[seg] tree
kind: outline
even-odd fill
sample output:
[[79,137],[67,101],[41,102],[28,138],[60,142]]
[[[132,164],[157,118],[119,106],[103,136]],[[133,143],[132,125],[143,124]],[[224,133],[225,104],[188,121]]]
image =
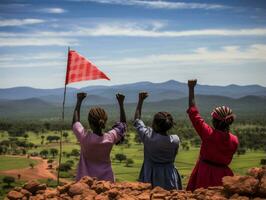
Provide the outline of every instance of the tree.
[[244,148],[238,148],[237,150],[237,154],[238,156],[243,155],[246,153],[246,149]]
[[63,135],[63,136],[67,142],[68,132],[64,132]]
[[30,163],[29,165],[31,168],[32,170],[34,168],[35,164],[34,163]]
[[72,160],[67,160],[66,163],[70,164],[73,168],[74,162],[73,160]]
[[50,150],[50,154],[52,154],[52,157],[55,158],[55,157],[58,153],[58,150],[54,148],[51,148]]
[[126,165],[124,166],[129,167],[133,165],[131,164],[135,164],[134,163],[133,159],[129,158],[126,160]]
[[77,149],[72,149],[71,154],[70,152],[71,156],[78,157],[80,155],[80,151]]
[[72,167],[70,163],[62,163],[59,168],[60,168],[60,171],[65,171],[66,172],[70,170],[71,170]]
[[8,149],[7,146],[1,145],[0,143],[0,154],[6,154]]
[[29,136],[29,135],[25,133],[23,136],[25,140],[27,140]]
[[188,151],[189,149],[189,147],[188,142],[182,142],[181,145],[183,150]]
[[45,143],[44,142],[44,140],[45,136],[43,135],[42,134],[41,139],[42,139],[41,144]]
[[125,155],[120,153],[115,155],[115,159],[119,161],[120,163],[128,158],[126,158],[126,155]]
[[6,176],[3,178],[3,182],[7,184],[8,186],[9,188],[10,186],[10,184],[15,182],[15,178],[11,176]]
[[261,159],[260,164],[262,165],[266,165],[266,159]]
[[45,149],[41,151],[40,154],[41,156],[47,158],[48,154],[49,154],[48,150]]

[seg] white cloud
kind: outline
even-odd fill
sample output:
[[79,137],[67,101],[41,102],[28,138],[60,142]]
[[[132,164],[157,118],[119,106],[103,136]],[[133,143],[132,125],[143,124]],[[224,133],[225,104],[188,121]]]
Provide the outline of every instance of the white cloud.
[[119,67],[120,66],[130,66],[136,69],[137,67],[142,68],[144,65],[151,68],[158,64],[164,63],[164,65],[171,64],[175,64],[177,65],[181,63],[184,64],[196,65],[200,62],[201,63],[213,64],[211,63],[231,63],[238,64],[244,62],[260,62],[258,61],[266,62],[266,44],[255,44],[250,46],[243,49],[237,46],[227,46],[223,47],[219,50],[212,51],[206,48],[198,48],[193,52],[184,54],[180,53],[176,54],[167,54],[149,55],[141,57],[135,57],[127,58],[116,60],[101,60],[97,61],[98,65],[107,66]]
[[53,46],[51,45],[58,46],[65,46],[72,45],[70,46],[77,45],[77,41],[73,39],[57,38],[33,38],[29,37],[21,38],[2,38],[4,37],[0,38],[0,47],[7,46],[11,47],[12,46]]
[[266,28],[256,28],[234,29],[202,29],[178,31],[172,30],[161,30],[165,26],[161,23],[153,22],[149,26],[140,24],[132,23],[118,23],[102,24],[94,26],[90,28],[79,27],[74,30],[58,31],[43,31],[27,33],[0,32],[0,37],[62,37],[87,37],[91,36],[96,37],[106,36],[121,37],[186,37],[209,36],[221,36],[225,37],[242,36],[266,36]]
[[22,26],[27,25],[38,24],[46,22],[44,21],[46,20],[38,19],[34,19],[28,18],[30,19],[0,19],[0,27],[13,26]]
[[65,9],[61,8],[60,8],[54,7],[56,8],[44,8],[39,10],[42,12],[54,14],[61,14],[67,12]]
[[17,62],[32,61],[52,60],[60,58],[65,58],[67,57],[66,53],[52,52],[45,52],[43,53],[20,53],[19,55],[17,54],[1,54],[0,61],[1,62],[11,62],[15,61]]
[[137,6],[149,8],[154,9],[204,9],[208,10],[213,9],[217,10],[218,9],[225,9],[230,7],[228,6],[227,6],[219,4],[196,3],[178,2],[172,2],[160,0],[156,1],[146,0],[72,0],[75,1],[92,2],[104,4],[126,5],[131,6]]
[[[142,37],[181,37],[204,36],[266,36],[266,28],[262,28],[240,29],[201,29],[197,30],[175,31],[169,31],[151,30],[140,27],[134,27],[119,25],[100,25],[94,28],[79,28],[79,30],[75,31],[75,34],[81,36],[119,36]],[[74,32],[59,32],[60,35],[65,36],[72,35]],[[47,32],[42,34],[50,35],[54,33]]]
[[[187,65],[196,66],[200,63],[205,65],[220,64],[234,64],[238,65],[243,63],[252,62],[266,62],[266,44],[254,44],[244,48],[242,48],[239,46],[224,46],[217,50],[211,50],[207,48],[198,48],[188,53],[162,54],[158,54],[148,55],[140,57],[133,57],[114,59],[107,59],[95,58],[93,61],[97,66],[104,67],[108,66],[108,68],[111,67],[113,71],[121,71],[125,72],[128,70],[145,69],[143,68],[156,69],[161,69],[157,67],[162,65],[170,67],[172,66],[175,67],[181,65]],[[65,66],[66,53],[54,52],[56,53],[48,52],[43,52],[45,53],[18,55],[3,55],[0,60],[0,67],[4,68],[7,67],[20,67],[24,68],[31,67],[47,67],[51,66],[56,67]],[[30,60],[33,62],[28,62]]]

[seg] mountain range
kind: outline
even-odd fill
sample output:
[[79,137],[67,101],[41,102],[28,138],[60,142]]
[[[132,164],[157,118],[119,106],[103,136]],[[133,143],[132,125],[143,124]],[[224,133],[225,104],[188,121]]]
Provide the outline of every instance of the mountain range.
[[[131,103],[137,101],[137,94],[141,91],[147,91],[150,95],[148,101],[152,102],[156,102],[164,100],[176,100],[187,96],[188,92],[187,84],[172,80],[160,83],[142,82],[128,84],[109,86],[91,86],[78,89],[69,87],[67,89],[66,105],[74,105],[76,98],[75,96],[77,92],[84,92],[88,93],[88,97],[86,103],[90,105],[97,104],[111,104],[115,103],[115,94],[119,92],[126,95],[126,102]],[[15,88],[0,89],[0,100],[22,100],[36,98],[48,103],[55,105],[62,103],[64,88],[50,89],[40,89],[28,87],[13,87]],[[248,96],[257,96],[266,97],[266,88],[258,85],[253,85],[241,86],[237,85],[219,86],[197,85],[196,90],[196,95],[207,95],[222,96],[236,99]]]
[[[117,110],[115,94],[119,92],[126,95],[126,107],[129,115],[133,115],[139,91],[145,91],[149,92],[149,98],[144,109],[149,113],[164,110],[185,115],[185,111],[187,106],[187,99],[188,91],[187,84],[172,80],[161,83],[141,82],[129,84],[110,86],[91,86],[78,89],[69,87],[67,88],[66,105],[66,117],[70,119],[76,99],[76,92],[86,92],[88,95],[83,106],[100,105],[109,111],[113,117],[117,115]],[[16,87],[14,88],[0,89],[0,119],[60,119],[62,106],[64,88],[50,89],[41,89],[26,87]],[[241,86],[237,85],[220,86],[196,85],[196,98],[202,112],[208,113],[214,106],[223,105],[231,106],[236,112],[240,112],[244,115],[249,115],[252,113],[257,116],[266,116],[266,88],[258,85]]]

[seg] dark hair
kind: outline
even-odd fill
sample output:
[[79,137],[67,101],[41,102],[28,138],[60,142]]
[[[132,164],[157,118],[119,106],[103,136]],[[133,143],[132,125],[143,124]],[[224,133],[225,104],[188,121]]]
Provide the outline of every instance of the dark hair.
[[103,129],[105,128],[105,125],[108,118],[107,114],[104,109],[103,109],[99,107],[93,107],[95,108],[91,108],[88,115],[88,119],[89,123],[93,125],[98,128]]
[[220,120],[215,118],[213,118],[212,121],[214,128],[221,131],[228,132],[230,130],[230,126],[233,122],[234,121],[229,122],[229,123],[225,121]]
[[155,131],[162,132],[166,132],[173,127],[174,123],[173,118],[171,114],[167,112],[159,112],[154,115],[153,123],[157,126],[156,127],[158,130]]

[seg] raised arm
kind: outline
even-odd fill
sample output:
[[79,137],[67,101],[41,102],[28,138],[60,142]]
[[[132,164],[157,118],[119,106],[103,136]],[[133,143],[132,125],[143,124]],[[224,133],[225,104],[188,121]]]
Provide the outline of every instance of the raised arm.
[[76,122],[80,122],[80,109],[82,102],[87,95],[86,93],[78,93],[77,96],[77,100],[75,108],[73,115],[72,125]]
[[194,87],[195,87],[197,83],[197,79],[192,79],[194,80],[188,80],[189,94],[189,108],[196,105],[195,100],[194,91]]
[[197,83],[197,80],[195,79],[193,80],[188,80],[189,94],[189,107],[188,111],[189,117],[196,131],[203,140],[209,136],[211,133],[212,135],[212,129],[204,120],[201,116],[197,108],[196,107],[194,92],[194,89]]
[[120,111],[120,122],[122,122],[126,123],[126,116],[124,108],[124,102],[125,96],[122,94],[118,93],[117,95],[116,93],[116,97],[119,105]]
[[148,97],[148,93],[146,92],[142,92],[140,93],[139,94],[139,98],[135,113],[134,120],[139,119],[141,119],[141,115],[142,107],[144,100]]

